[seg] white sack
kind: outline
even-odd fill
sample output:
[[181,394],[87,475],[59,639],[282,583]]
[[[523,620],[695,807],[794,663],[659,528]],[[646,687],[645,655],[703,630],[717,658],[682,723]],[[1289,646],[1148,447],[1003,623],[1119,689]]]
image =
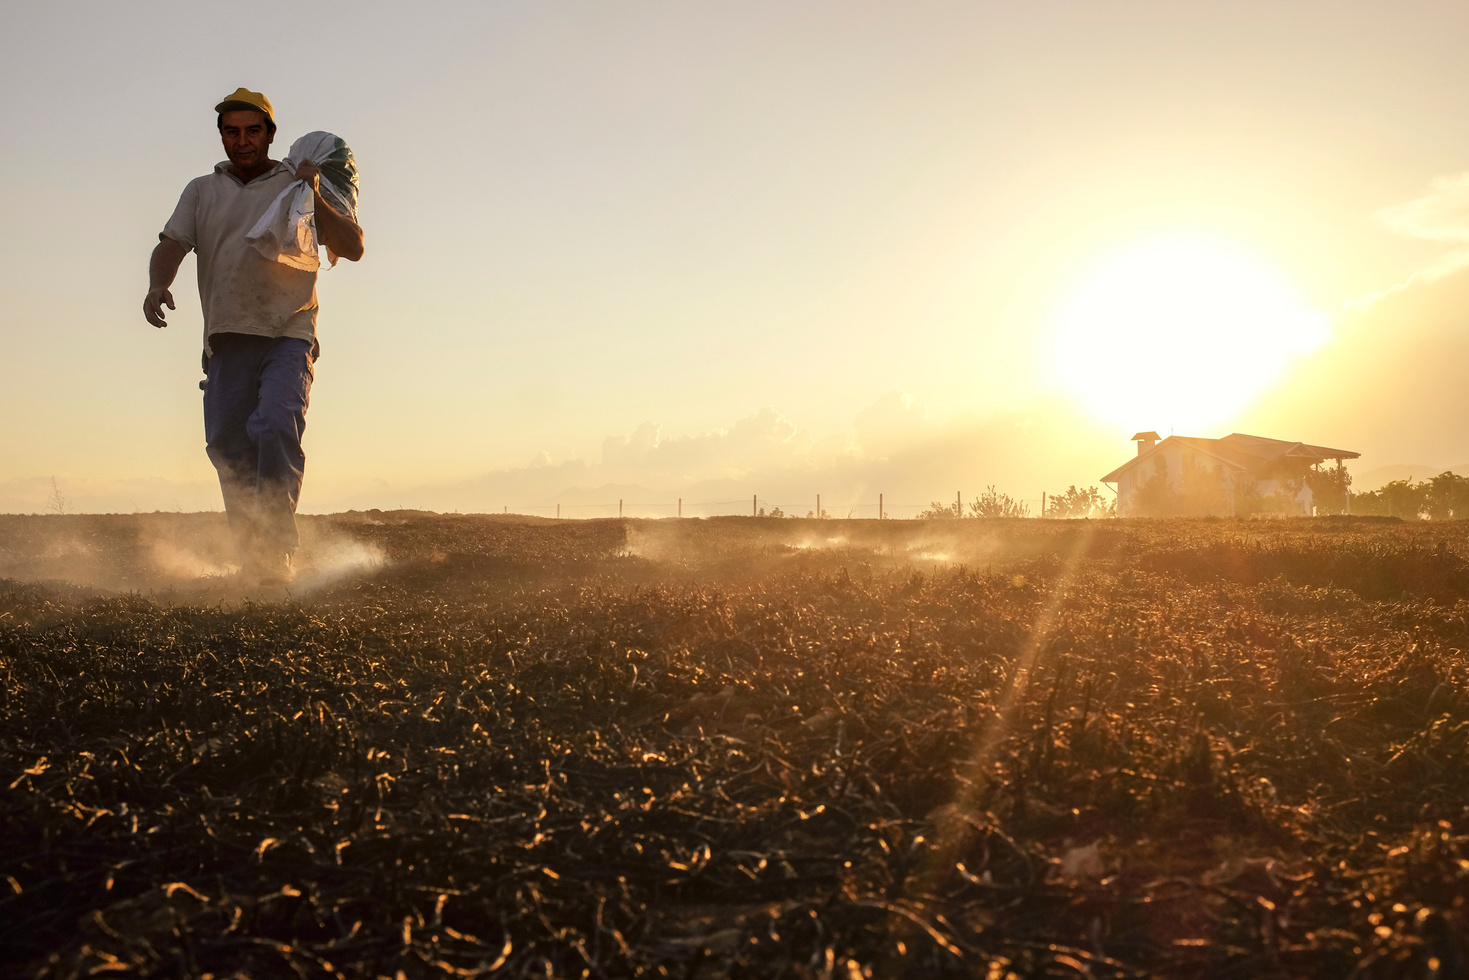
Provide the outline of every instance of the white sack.
[[[306,271],[317,271],[321,265],[318,253],[319,240],[314,218],[314,196],[307,181],[294,181],[282,191],[247,235],[247,241],[267,259]],[[338,136],[317,130],[294,141],[283,162],[294,172],[301,162],[310,160],[321,169],[319,185],[323,197],[339,211],[356,222],[358,185],[356,164],[350,149]],[[335,265],[336,257],[328,248],[330,263]]]

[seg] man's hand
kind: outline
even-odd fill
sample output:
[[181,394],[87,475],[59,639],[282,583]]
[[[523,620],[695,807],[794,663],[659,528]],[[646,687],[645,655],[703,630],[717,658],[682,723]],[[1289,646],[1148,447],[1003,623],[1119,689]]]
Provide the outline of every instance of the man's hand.
[[163,310],[164,304],[171,310],[176,309],[174,301],[169,289],[165,287],[155,287],[148,291],[143,304],[143,311],[148,322],[158,328],[165,328],[167,324]]
[[341,213],[324,198],[320,190],[320,171],[318,166],[310,161],[304,161],[296,167],[295,178],[306,182],[313,192],[316,225],[322,244],[326,245],[330,252],[354,262],[360,260],[364,251],[364,238],[362,230],[352,219]]
[[296,179],[304,181],[309,185],[314,193],[319,194],[319,179],[320,171],[318,166],[313,162],[307,160],[298,165],[295,172]]
[[150,286],[143,303],[143,310],[146,320],[158,329],[167,326],[163,309],[165,305],[171,310],[176,308],[169,287],[173,281],[180,265],[189,250],[178,242],[165,236],[161,237],[150,258],[149,269]]

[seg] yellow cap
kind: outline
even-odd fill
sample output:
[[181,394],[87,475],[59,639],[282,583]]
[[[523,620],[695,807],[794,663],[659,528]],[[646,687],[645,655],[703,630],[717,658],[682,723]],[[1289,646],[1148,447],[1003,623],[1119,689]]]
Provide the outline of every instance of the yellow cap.
[[273,109],[270,102],[262,93],[253,91],[241,87],[228,96],[215,107],[216,112],[221,113],[234,110],[250,110],[263,112],[270,121],[274,122]]

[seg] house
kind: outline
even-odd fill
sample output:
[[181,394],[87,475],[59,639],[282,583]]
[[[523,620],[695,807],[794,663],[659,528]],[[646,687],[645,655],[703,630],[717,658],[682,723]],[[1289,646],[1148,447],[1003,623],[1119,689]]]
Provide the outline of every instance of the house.
[[1163,438],[1153,431],[1136,433],[1137,456],[1100,479],[1107,484],[1115,484],[1118,517],[1185,515],[1232,516],[1264,511],[1310,516],[1314,511],[1312,492],[1305,482],[1306,472],[1326,460],[1358,459],[1357,452],[1236,433],[1217,439],[1177,436]]

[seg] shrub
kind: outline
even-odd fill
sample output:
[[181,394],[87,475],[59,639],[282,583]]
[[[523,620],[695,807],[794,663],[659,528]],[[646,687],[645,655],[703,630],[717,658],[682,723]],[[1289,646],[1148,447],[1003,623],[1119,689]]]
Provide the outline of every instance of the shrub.
[[1107,503],[1095,485],[1082,490],[1072,484],[1065,493],[1059,494],[1051,494],[1044,510],[1043,516],[1051,518],[1068,519],[1115,516],[1115,503]]
[[980,497],[972,501],[969,506],[973,516],[979,518],[1024,518],[1029,516],[1029,509],[1027,504],[1015,500],[1008,495],[997,491],[992,484]]
[[1287,515],[1300,513],[1300,507],[1296,499],[1300,491],[1300,486],[1288,484],[1268,494],[1261,494],[1256,481],[1242,477],[1235,486],[1234,499],[1235,504],[1234,515],[1244,517],[1260,514],[1269,515]]

